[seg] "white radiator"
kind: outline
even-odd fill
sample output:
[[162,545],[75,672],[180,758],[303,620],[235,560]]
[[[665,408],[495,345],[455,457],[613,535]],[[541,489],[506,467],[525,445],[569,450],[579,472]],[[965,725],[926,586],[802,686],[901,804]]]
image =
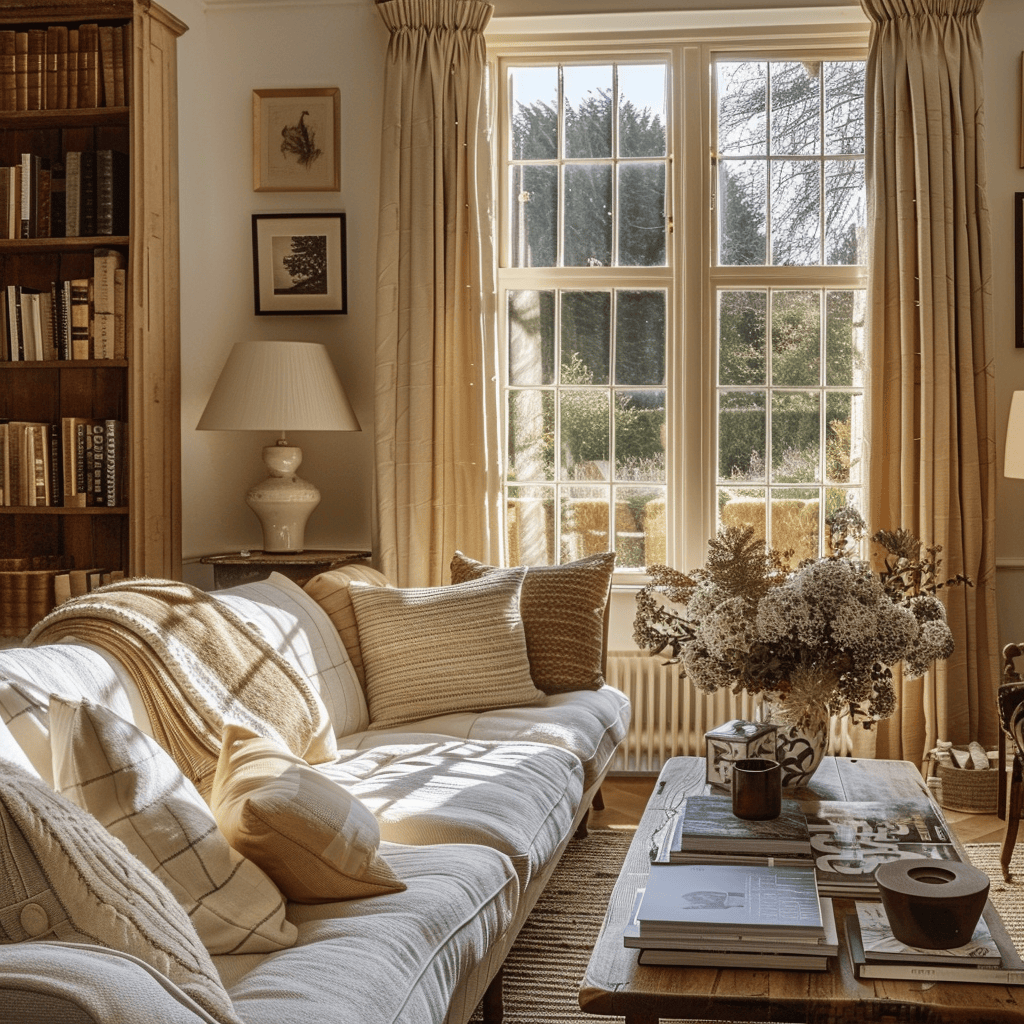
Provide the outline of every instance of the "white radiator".
[[[678,665],[664,666],[664,658],[636,651],[608,652],[606,682],[628,695],[632,706],[632,717],[626,738],[614,757],[610,771],[617,774],[658,772],[668,758],[680,755],[705,756],[704,734],[714,727],[732,719],[755,720],[755,700],[747,694],[734,695],[728,691],[707,695],[678,675]],[[838,719],[833,718],[828,753],[843,755],[850,753],[849,718]]]

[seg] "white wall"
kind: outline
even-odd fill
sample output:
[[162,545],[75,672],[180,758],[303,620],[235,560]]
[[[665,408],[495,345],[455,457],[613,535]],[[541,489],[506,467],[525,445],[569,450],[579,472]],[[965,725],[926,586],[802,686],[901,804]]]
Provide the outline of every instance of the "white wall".
[[[295,434],[306,456],[300,473],[317,484],[324,498],[307,527],[307,547],[370,547],[375,252],[380,110],[387,35],[371,0],[164,0],[164,5],[191,27],[179,42],[180,176],[181,180],[183,544],[185,559],[260,545],[260,526],[243,501],[244,491],[263,476],[260,449],[273,435],[197,432],[194,428],[232,343],[249,338],[291,338],[326,342],[364,430],[358,434]],[[1024,190],[1024,175],[1018,156],[1021,122],[1020,59],[1024,44],[1024,5],[1018,0],[987,0],[980,17],[984,42],[989,195],[993,224],[994,363],[1000,460],[1011,392],[1024,388],[1024,351],[1014,348],[1012,193]],[[255,317],[252,304],[251,213],[334,210],[347,214],[349,314],[338,317]],[[274,194],[252,192],[251,94],[254,88],[337,86],[342,90],[342,168],[340,193]],[[1024,634],[1024,482],[1000,479],[997,524],[998,586],[1001,643]],[[617,595],[612,647],[629,646],[633,605],[631,592]],[[191,564],[185,579],[207,586],[208,568]]]

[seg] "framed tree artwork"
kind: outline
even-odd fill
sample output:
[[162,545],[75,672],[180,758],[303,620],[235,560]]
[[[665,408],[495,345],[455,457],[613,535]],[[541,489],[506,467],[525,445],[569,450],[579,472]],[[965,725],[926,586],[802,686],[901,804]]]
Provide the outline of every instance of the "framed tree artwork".
[[267,192],[340,191],[340,90],[336,88],[316,89],[253,89],[253,157],[254,191]]
[[288,214],[253,214],[252,222],[255,315],[343,314],[347,312],[346,234],[344,213]]

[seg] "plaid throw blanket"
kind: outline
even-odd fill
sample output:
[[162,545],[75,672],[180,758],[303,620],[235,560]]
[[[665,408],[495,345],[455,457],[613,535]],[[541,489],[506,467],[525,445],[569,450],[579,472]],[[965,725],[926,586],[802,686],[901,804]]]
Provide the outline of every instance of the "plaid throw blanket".
[[32,645],[75,639],[107,651],[123,665],[141,692],[157,740],[204,795],[209,793],[220,751],[224,724],[240,723],[314,764],[333,760],[337,752],[329,716],[314,688],[253,629],[221,602],[189,584],[161,579],[134,578],[115,582],[59,605],[31,631],[25,643]]

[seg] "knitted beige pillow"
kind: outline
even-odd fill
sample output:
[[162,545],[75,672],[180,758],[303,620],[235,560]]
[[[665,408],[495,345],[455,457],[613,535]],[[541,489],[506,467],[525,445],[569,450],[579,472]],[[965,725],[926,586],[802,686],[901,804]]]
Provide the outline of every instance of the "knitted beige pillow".
[[209,803],[221,830],[233,848],[260,866],[288,898],[301,903],[318,903],[391,893],[406,889],[378,852],[380,833],[376,818],[358,798],[287,750],[239,725],[227,725]]
[[[599,688],[604,684],[604,664],[607,641],[607,607],[616,557],[614,552],[606,552],[561,565],[529,567],[522,588],[521,611],[531,672],[535,685],[547,694]],[[505,571],[471,559],[457,550],[450,565],[452,582],[458,584]]]
[[262,870],[231,847],[218,828],[215,817],[194,786],[159,745],[127,721],[89,701],[69,702],[53,695],[49,703],[55,788],[94,816],[167,886],[190,918],[209,953],[267,953],[294,945],[298,929],[285,918],[286,902],[277,887]]
[[9,761],[0,763],[0,942],[54,940],[95,944],[136,956],[172,981],[222,1024],[241,1024],[209,956],[189,918],[168,889],[92,816],[53,790],[46,783]]
[[536,704],[544,695],[533,685],[519,605],[524,568],[503,570],[459,585],[430,588],[380,588],[353,583],[349,589],[357,620],[364,663],[371,729],[383,729],[454,712],[475,712]]

